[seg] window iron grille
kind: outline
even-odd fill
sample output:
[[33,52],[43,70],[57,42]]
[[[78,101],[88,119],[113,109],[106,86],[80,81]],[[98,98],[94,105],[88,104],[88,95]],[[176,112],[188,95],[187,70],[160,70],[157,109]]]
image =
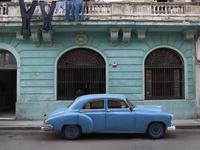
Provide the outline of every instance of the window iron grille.
[[58,62],[57,71],[57,99],[60,100],[72,100],[81,95],[99,93],[105,93],[106,85],[105,66],[105,62],[101,55],[94,51],[87,49],[76,49],[65,53],[62,55]]
[[176,52],[170,49],[166,48],[161,48],[150,53],[147,57],[145,63],[145,99],[183,99],[184,97],[184,68],[183,61],[180,55]]
[[16,69],[17,68],[16,61],[15,57],[10,52],[6,50],[0,50],[0,70],[4,69],[8,70],[9,69]]

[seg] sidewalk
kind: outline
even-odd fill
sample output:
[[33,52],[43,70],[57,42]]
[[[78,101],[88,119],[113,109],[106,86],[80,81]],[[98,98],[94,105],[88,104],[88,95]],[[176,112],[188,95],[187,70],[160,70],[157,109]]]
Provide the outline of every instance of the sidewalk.
[[43,121],[26,121],[22,120],[24,121],[20,120],[0,120],[0,130],[40,130],[40,128],[43,123]]
[[[40,130],[40,126],[43,124],[43,121],[29,121],[13,120],[0,120],[0,130]],[[194,129],[192,128],[198,129],[196,128],[200,129],[200,119],[194,119],[192,120],[173,120],[173,124],[175,125],[177,129]]]
[[200,119],[192,119],[188,120],[174,120],[172,121],[174,125],[175,125],[177,129],[189,129],[196,128],[200,129]]

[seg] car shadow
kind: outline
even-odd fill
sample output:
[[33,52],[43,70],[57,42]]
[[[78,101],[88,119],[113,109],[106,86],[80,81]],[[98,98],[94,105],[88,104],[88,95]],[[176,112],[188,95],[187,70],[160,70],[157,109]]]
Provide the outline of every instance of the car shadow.
[[80,139],[78,140],[107,140],[111,139],[114,140],[114,139],[116,140],[121,139],[119,140],[124,139],[129,139],[140,138],[144,139],[148,138],[146,137],[142,134],[103,134],[97,133],[99,134],[95,133],[97,134],[92,133],[94,134],[86,134],[82,135]]
[[[128,140],[135,139],[150,140],[154,140],[156,139],[153,139],[149,138],[146,134],[111,134],[93,133],[91,134],[83,134],[80,138],[75,140],[75,141],[94,140]],[[60,135],[52,134],[45,134],[40,137],[41,138],[44,140],[50,140],[54,141],[58,140],[61,141],[59,140],[63,141],[62,140],[66,141],[66,139]],[[156,140],[171,139],[175,138],[176,136],[173,134],[166,134],[164,138],[158,139],[157,138]],[[70,141],[72,141],[71,139]]]

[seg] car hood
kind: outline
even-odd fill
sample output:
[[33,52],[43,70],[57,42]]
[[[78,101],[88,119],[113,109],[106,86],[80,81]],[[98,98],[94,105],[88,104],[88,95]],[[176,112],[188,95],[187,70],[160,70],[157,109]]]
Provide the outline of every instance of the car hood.
[[162,106],[150,105],[136,105],[134,109],[134,110],[139,111],[148,111],[159,112],[163,111]]
[[67,108],[62,108],[58,109],[51,113],[48,118],[50,118],[61,114],[68,110]]

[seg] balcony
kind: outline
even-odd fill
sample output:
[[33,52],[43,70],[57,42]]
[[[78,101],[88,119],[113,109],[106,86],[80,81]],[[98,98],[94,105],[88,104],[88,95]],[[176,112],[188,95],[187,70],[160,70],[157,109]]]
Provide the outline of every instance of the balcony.
[[[153,22],[157,21],[162,22],[200,22],[200,3],[145,3],[127,2],[121,3],[123,2],[117,2],[105,3],[99,2],[101,3],[88,3],[86,7],[85,6],[85,11],[84,15],[83,22],[90,21],[134,21],[143,22],[141,21],[149,22]],[[0,3],[0,24],[9,23],[14,23],[21,22],[21,18],[20,11],[18,3],[11,2],[9,3]],[[54,16],[53,20],[57,22],[63,22],[64,11],[61,9],[54,12]],[[32,20],[37,22],[41,22],[41,15],[39,6],[37,6]]]

